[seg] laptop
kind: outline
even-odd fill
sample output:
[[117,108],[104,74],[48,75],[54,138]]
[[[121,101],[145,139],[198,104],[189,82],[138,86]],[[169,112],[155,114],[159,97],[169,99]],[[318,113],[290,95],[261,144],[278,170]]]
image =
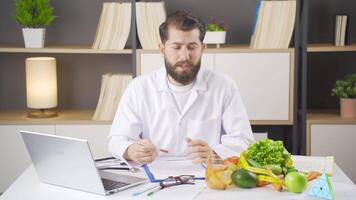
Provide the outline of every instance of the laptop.
[[45,183],[79,190],[103,195],[107,195],[147,182],[147,179],[138,177],[107,172],[98,170],[95,165],[95,162],[91,153],[89,145],[87,140],[59,136],[47,134],[24,131],[20,131],[23,139],[40,181]]

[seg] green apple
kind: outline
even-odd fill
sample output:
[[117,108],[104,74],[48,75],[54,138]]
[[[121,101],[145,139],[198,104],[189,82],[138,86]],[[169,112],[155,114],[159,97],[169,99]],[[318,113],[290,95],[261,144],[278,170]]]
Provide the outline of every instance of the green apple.
[[303,192],[307,187],[308,183],[308,181],[305,175],[297,172],[291,172],[287,174],[284,181],[286,186],[290,192],[299,193]]

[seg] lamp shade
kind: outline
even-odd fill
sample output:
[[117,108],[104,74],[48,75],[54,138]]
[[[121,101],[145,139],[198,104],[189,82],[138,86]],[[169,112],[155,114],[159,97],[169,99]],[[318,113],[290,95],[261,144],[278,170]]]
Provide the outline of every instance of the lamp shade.
[[26,82],[27,104],[27,108],[38,109],[45,109],[57,107],[57,82],[56,63],[56,59],[52,57],[32,57],[26,59]]

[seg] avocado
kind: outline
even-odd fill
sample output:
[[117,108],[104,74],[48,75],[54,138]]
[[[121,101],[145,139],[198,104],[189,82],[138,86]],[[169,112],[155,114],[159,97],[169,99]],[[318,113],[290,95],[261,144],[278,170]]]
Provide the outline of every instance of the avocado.
[[247,170],[242,168],[237,170],[232,173],[231,178],[232,182],[237,186],[243,188],[251,188],[256,187],[257,181],[257,179],[256,174],[253,173]]

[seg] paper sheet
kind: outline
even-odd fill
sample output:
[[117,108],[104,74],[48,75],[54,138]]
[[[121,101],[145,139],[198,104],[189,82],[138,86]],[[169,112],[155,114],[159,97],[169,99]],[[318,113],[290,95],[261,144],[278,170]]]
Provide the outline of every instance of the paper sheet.
[[327,173],[328,175],[332,175],[333,173],[334,163],[334,159],[331,155],[331,157],[313,156],[298,156],[292,155],[293,165],[297,170],[305,172],[313,171],[317,171],[321,173]]
[[200,164],[193,164],[191,160],[187,160],[184,156],[161,156],[157,158],[153,161],[153,162],[147,165],[149,169],[153,175],[155,179],[164,179],[170,176],[189,175],[194,175],[199,178],[204,177],[205,173],[205,168]]

